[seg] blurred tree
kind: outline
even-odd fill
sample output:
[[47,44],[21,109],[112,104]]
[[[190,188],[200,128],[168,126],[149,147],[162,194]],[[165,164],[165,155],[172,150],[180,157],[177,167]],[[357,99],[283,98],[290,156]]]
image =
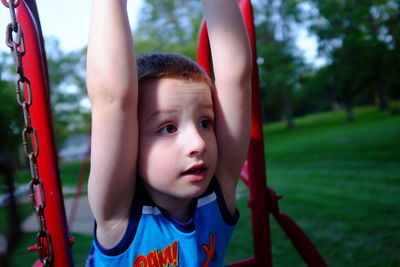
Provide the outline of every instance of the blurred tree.
[[264,1],[257,1],[254,3],[255,11],[255,19],[260,72],[260,82],[262,94],[263,118],[267,121],[275,120],[283,118],[286,120],[288,129],[294,127],[293,118],[293,97],[296,91],[300,89],[301,85],[301,77],[305,66],[301,57],[295,53],[295,44],[294,46],[296,21],[294,15],[297,11],[293,7],[288,1],[278,0],[268,0]]
[[395,98],[400,99],[400,79],[399,75],[400,69],[398,62],[400,62],[400,0],[390,1],[385,5],[383,6],[384,12],[378,12],[378,14],[383,13],[388,15],[378,15],[383,21],[384,26],[381,31],[387,31],[385,39],[388,44],[389,51],[385,57],[385,61],[389,66],[385,76],[386,85],[392,97],[397,97]]
[[294,108],[295,112],[295,116],[303,116],[310,113],[321,112],[326,111],[332,109],[338,111],[339,107],[336,89],[334,82],[333,71],[331,70],[332,66],[325,66],[315,70],[311,69],[303,73],[301,79],[302,89],[295,95]]
[[[67,137],[73,134],[84,132],[89,133],[89,125],[90,120],[88,107],[84,107],[81,102],[86,98],[85,81],[85,50],[66,53],[61,50],[58,42],[55,38],[46,39],[46,52],[47,56],[50,81],[52,118],[55,135],[56,145],[59,147]],[[23,125],[22,112],[16,101],[14,84],[15,78],[12,59],[9,53],[2,52],[1,56],[0,73],[0,98],[3,102],[0,106],[0,143],[1,148],[14,156],[17,161],[19,148],[21,143],[20,134]]]
[[135,29],[135,43],[138,54],[158,51],[159,52],[171,52],[183,54],[193,59],[196,59],[197,34],[203,17],[201,5],[200,1],[190,0],[143,0],[143,4],[139,14],[138,26]]
[[89,108],[81,104],[86,97],[85,70],[86,50],[74,51],[66,53],[60,49],[58,40],[51,38],[47,38],[45,44],[49,71],[51,95],[51,100],[53,124],[56,143],[59,148],[64,140],[71,135],[78,133],[89,133],[90,122],[89,115]]
[[[399,33],[400,23],[399,10],[400,2],[396,0],[367,0],[363,1],[349,0],[312,0],[308,1],[296,1],[297,7],[309,10],[309,12],[300,19],[309,21],[310,29],[319,37],[319,52],[329,59],[337,97],[346,107],[349,121],[353,120],[352,108],[356,100],[365,95],[374,95],[382,110],[389,106],[388,87],[398,86],[400,78],[395,78],[395,73],[399,71],[398,63],[399,57]],[[372,94],[364,94],[366,90]]]
[[7,54],[1,51],[0,78],[0,97],[1,101],[0,110],[0,150],[13,157],[14,162],[19,162],[19,148],[22,143],[21,138],[21,131],[23,122],[22,117],[22,112],[20,107],[17,102],[15,94],[15,88],[14,83],[8,81],[3,77],[9,75],[9,70],[12,66],[7,59],[12,58]]
[[16,100],[15,86],[13,82],[9,81],[13,78],[12,74],[13,64],[11,55],[5,52],[1,52],[0,57],[0,97],[1,101],[0,110],[0,151],[12,156],[14,161],[20,163],[19,158],[19,148],[22,144],[21,137],[21,133],[23,122],[22,115],[22,111]]

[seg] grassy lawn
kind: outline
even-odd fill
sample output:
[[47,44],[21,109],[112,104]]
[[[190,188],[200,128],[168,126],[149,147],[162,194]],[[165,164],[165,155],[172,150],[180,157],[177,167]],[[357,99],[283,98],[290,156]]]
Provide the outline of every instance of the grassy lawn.
[[[374,107],[355,109],[355,123],[345,123],[345,114],[328,113],[310,116],[296,120],[296,128],[287,132],[282,122],[264,127],[268,184],[284,197],[280,202],[281,211],[291,216],[309,236],[330,266],[400,266],[400,135],[400,116],[394,116],[389,112],[378,112]],[[286,237],[272,218],[272,241],[274,266],[300,266],[304,265]],[[249,229],[249,215],[245,199],[238,201],[243,216],[227,260],[231,261],[251,256],[251,238],[241,229]]]
[[[65,186],[74,186],[77,184],[81,167],[82,167],[82,162],[77,161],[75,162],[69,162],[63,163],[59,165],[60,173],[60,177],[62,181],[62,185]],[[30,171],[28,170],[24,170],[19,172],[15,174],[16,183],[19,184],[23,184],[28,183],[26,182],[30,180]]]
[[[355,120],[352,124],[345,122],[345,113],[326,113],[309,116],[295,120],[296,128],[287,132],[283,123],[268,124],[264,129],[268,184],[284,197],[280,202],[281,211],[289,215],[299,224],[319,250],[330,266],[400,266],[400,116],[387,112],[378,112],[375,107],[355,108]],[[247,204],[247,189],[240,183],[239,189],[245,196],[238,201],[241,217],[225,262],[232,262],[252,256],[252,244],[250,228],[250,214]],[[274,266],[305,266],[280,228],[271,218],[271,229]],[[12,266],[28,266],[34,261],[36,254],[29,254],[23,250],[34,242],[34,234],[23,234],[20,246],[13,255]],[[77,240],[73,250],[76,266],[82,266],[90,245],[91,237],[73,234]],[[80,164],[62,164],[61,169],[64,184],[75,185]],[[3,217],[4,211],[0,210],[0,216]],[[400,110],[398,102],[396,108]]]

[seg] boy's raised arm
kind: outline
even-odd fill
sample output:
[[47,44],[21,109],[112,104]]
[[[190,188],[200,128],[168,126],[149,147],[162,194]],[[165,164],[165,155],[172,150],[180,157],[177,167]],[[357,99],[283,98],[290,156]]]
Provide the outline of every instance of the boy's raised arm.
[[216,132],[218,143],[218,166],[216,172],[216,176],[219,180],[222,189],[229,209],[233,213],[235,206],[235,188],[243,164],[247,154],[249,141],[251,118],[251,67],[252,63],[251,50],[247,32],[240,11],[237,0],[202,0],[210,40],[212,57],[216,88],[214,95],[214,103],[216,115]]
[[118,242],[125,230],[127,223],[131,202],[134,195],[138,139],[137,104],[137,79],[136,62],[132,38],[126,8],[126,0],[93,0],[92,7],[92,15],[87,56],[87,81],[88,93],[92,107],[92,125],[91,168],[88,189],[88,194],[90,205],[97,223],[97,238],[104,247],[112,247]]

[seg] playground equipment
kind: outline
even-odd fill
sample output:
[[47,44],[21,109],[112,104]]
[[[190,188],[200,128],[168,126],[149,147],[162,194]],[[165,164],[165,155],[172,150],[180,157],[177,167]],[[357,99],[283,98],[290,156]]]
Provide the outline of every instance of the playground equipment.
[[9,1],[1,0],[10,10],[11,23],[7,26],[7,44],[11,49],[19,78],[16,82],[16,89],[17,99],[23,110],[25,124],[22,136],[25,153],[29,161],[31,173],[30,192],[33,208],[37,216],[39,229],[36,238],[37,244],[29,248],[30,251],[38,251],[41,264],[45,266],[72,266],[72,257],[70,248],[67,223],[59,176],[58,166],[53,137],[50,112],[50,96],[46,57],[44,49],[44,43],[37,8],[35,1],[29,1],[15,0]]
[[[30,192],[32,199],[32,205],[38,219],[39,230],[37,234],[37,244],[28,249],[39,253],[39,260],[33,265],[38,266],[72,266],[73,262],[70,247],[72,242],[69,236],[54,144],[50,113],[50,95],[45,52],[39,17],[35,0],[2,0],[3,4],[10,9],[11,22],[7,27],[7,44],[12,52],[19,77],[16,83],[17,100],[23,110],[25,126],[22,135],[25,153],[30,163],[31,175]],[[272,266],[269,219],[269,213],[273,214],[306,263],[310,266],[326,266],[324,260],[300,228],[286,215],[280,212],[277,201],[279,198],[274,191],[266,186],[266,175],[259,95],[258,69],[254,66],[252,80],[252,118],[251,141],[246,164],[242,172],[242,179],[250,188],[250,196],[249,205],[251,209],[252,216],[254,257],[229,265],[233,266]],[[204,22],[200,34],[198,52],[198,61],[210,75],[211,73],[211,58],[206,26]],[[252,10],[250,0],[239,0],[240,5],[252,45],[253,53],[253,63],[256,67],[256,57],[255,36]]]

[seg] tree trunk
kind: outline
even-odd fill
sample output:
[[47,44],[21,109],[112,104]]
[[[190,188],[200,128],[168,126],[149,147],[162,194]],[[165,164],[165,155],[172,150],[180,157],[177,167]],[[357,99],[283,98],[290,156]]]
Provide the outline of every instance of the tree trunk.
[[352,108],[352,104],[348,103],[345,104],[347,115],[347,121],[349,122],[353,122],[354,120],[353,112]]
[[334,112],[339,113],[341,109],[340,110],[340,106],[338,102],[336,101],[334,101],[332,105]]
[[287,129],[291,129],[294,128],[293,116],[293,112],[292,103],[291,97],[285,97],[284,102],[284,116],[286,120],[287,124]]
[[386,87],[384,83],[385,82],[380,82],[380,84],[378,86],[379,107],[380,111],[388,110],[389,106],[389,101],[388,92]]

